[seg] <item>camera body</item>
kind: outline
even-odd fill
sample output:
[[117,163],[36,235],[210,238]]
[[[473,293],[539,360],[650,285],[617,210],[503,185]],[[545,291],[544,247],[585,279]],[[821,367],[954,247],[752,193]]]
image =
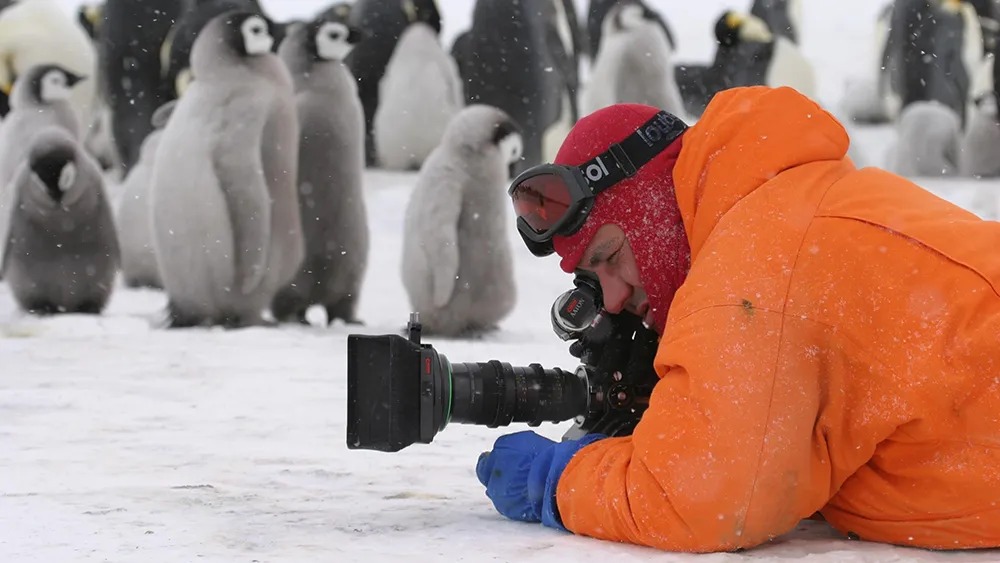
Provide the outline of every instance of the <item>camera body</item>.
[[519,421],[534,427],[544,422],[576,421],[563,437],[570,440],[594,432],[612,436],[630,435],[646,408],[653,388],[658,379],[652,367],[659,337],[642,325],[640,318],[628,313],[611,314],[604,310],[599,284],[593,277],[580,273],[574,280],[575,287],[556,298],[550,313],[554,332],[564,341],[571,341],[570,352],[582,362],[573,372],[533,364],[520,368],[500,361],[453,363],[428,344],[422,344],[419,316],[412,313],[405,338],[399,335],[348,335],[348,405],[347,448],[396,452],[414,443],[428,443],[451,422],[500,427]]

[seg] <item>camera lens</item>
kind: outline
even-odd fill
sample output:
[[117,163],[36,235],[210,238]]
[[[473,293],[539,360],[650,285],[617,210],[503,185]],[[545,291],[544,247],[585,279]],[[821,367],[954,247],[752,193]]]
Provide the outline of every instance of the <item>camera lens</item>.
[[586,412],[588,404],[588,385],[586,380],[574,372],[567,372],[560,369],[545,369],[536,363],[525,367],[516,367],[497,361],[470,363],[449,363],[445,358],[444,362],[449,367],[452,393],[449,420],[456,423],[483,425],[491,427],[505,426],[516,422],[537,425],[544,421],[558,422],[568,420]]

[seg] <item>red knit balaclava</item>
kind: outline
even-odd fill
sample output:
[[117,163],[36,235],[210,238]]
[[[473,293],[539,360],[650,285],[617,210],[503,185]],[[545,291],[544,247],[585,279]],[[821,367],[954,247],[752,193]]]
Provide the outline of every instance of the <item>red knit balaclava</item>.
[[[676,291],[684,280],[690,267],[690,250],[676,198],[673,181],[673,167],[681,151],[682,139],[678,139],[639,169],[637,174],[618,183],[597,195],[591,211],[582,228],[571,236],[553,238],[553,247],[561,258],[561,269],[572,274],[598,229],[606,224],[614,224],[622,229],[633,252],[641,281],[653,312],[656,330],[662,335],[670,305]],[[623,141],[661,110],[641,104],[616,104],[597,111],[579,120],[563,143],[555,159],[556,164],[578,166],[608,150],[611,145]]]

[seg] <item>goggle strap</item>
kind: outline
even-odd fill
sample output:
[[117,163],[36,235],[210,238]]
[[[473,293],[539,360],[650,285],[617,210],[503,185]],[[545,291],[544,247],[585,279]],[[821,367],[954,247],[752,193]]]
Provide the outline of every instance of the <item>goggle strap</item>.
[[579,166],[594,196],[619,182],[636,174],[639,169],[672,144],[688,127],[682,120],[662,110],[621,142],[611,145],[609,150]]

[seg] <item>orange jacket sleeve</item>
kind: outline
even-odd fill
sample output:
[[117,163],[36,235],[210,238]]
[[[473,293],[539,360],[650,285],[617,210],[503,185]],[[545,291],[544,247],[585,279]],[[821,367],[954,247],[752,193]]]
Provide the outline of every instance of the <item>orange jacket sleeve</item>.
[[815,368],[799,370],[777,365],[780,347],[799,347],[808,363],[808,343],[784,340],[808,338],[809,327],[785,327],[785,323],[810,323],[746,305],[710,307],[671,322],[670,333],[681,336],[661,342],[655,366],[661,379],[656,386],[649,407],[631,437],[602,439],[577,453],[562,475],[557,491],[557,503],[565,526],[575,533],[610,540],[642,544],[673,551],[708,552],[756,546],[793,528],[799,521],[820,509],[831,496],[829,461],[822,433],[814,429],[821,394]]

